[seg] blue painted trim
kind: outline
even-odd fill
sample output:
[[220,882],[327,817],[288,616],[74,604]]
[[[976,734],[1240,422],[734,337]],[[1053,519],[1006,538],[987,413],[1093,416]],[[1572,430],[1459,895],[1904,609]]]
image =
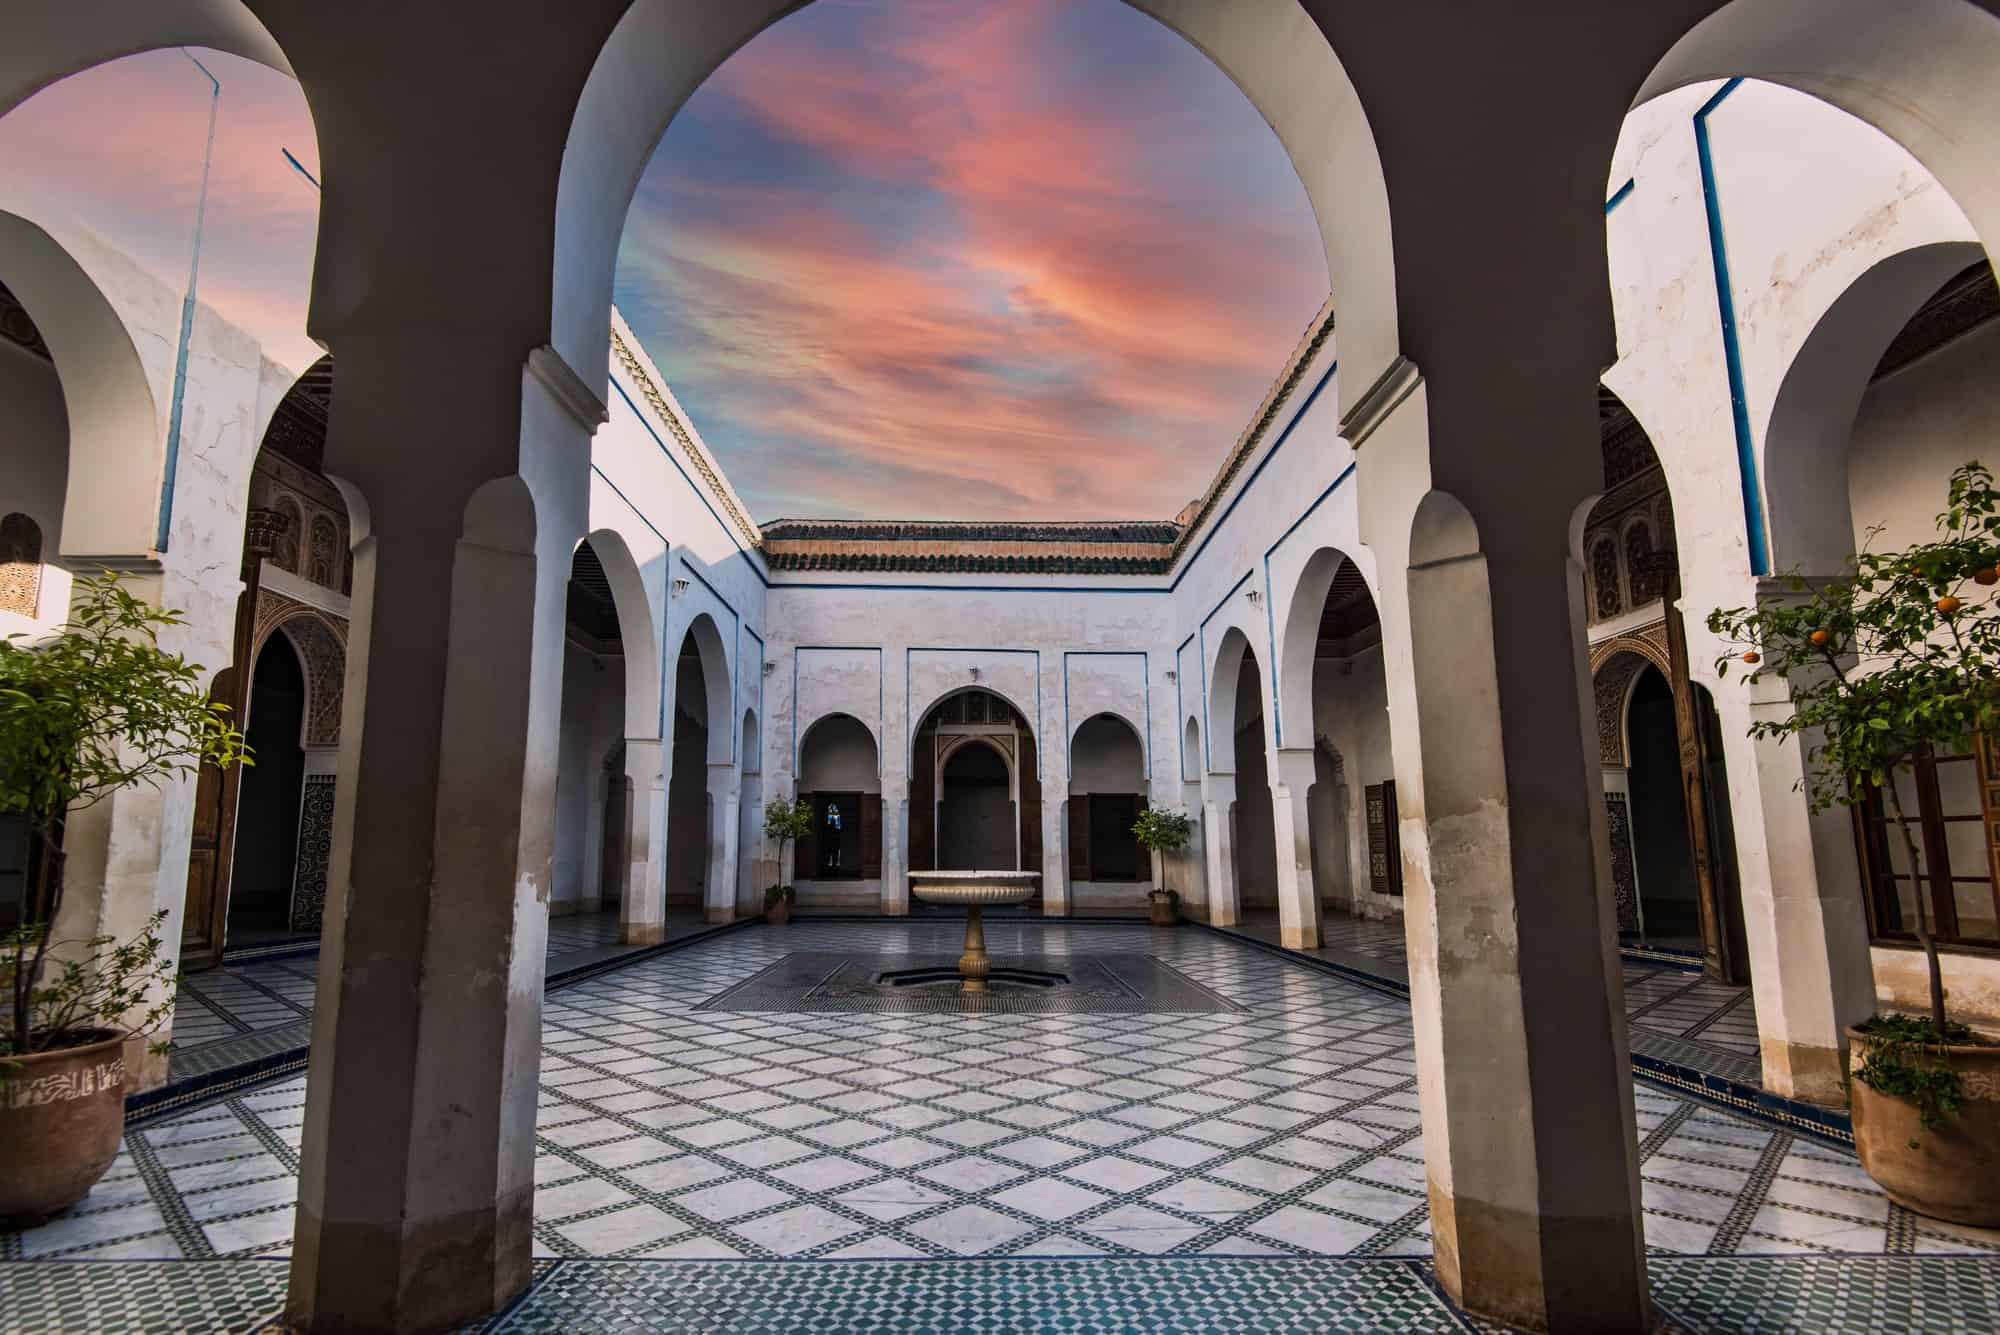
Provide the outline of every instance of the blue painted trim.
[[1278,655],[1275,643],[1274,612],[1270,564],[1271,557],[1316,510],[1327,499],[1355,473],[1357,465],[1351,464],[1303,511],[1265,551],[1262,558],[1265,580],[1265,599],[1267,611],[1267,643],[1271,664],[1269,669],[1272,688],[1272,713],[1275,744],[1282,749],[1282,723]]
[[321,182],[287,149],[281,147],[281,154],[294,170],[317,190],[322,189]]
[[1069,696],[1069,658],[1080,656],[1138,658],[1142,665],[1142,685],[1144,728],[1142,743],[1145,774],[1150,781],[1151,769],[1150,656],[1145,650],[1065,650],[1062,657],[1063,671],[1064,705],[1063,712],[1065,747],[1069,747],[1073,742],[1070,719]]
[[[1020,655],[1032,655],[1035,660],[1034,674],[1036,693],[1033,730],[1037,746],[1037,781],[1044,781],[1047,751],[1040,649],[1033,649],[950,646],[905,646],[905,712],[906,729],[910,726],[912,710],[911,685],[911,658],[915,652]],[[1007,699],[1014,708],[1020,709],[1021,705],[993,687],[979,685],[971,687],[957,688],[939,700],[968,689],[983,689]],[[908,741],[913,744],[914,733],[910,732]]]
[[593,463],[592,470],[633,513],[634,517],[647,527],[661,543],[670,549],[671,545],[665,535],[653,524],[636,503],[632,501],[612,479]]
[[1208,532],[1201,542],[1186,558],[1179,573],[1169,585],[1169,592],[1176,590],[1196,561],[1265,468],[1289,439],[1297,425],[1309,411],[1336,371],[1339,363],[1336,357],[1249,474],[1237,485],[1234,496],[1223,510],[1208,526]]
[[219,105],[220,83],[214,74],[184,47],[180,51],[212,84],[211,103],[193,237],[189,279],[182,307],[160,499],[157,515],[155,551],[165,553],[169,548],[180,444],[183,429],[185,392],[193,321],[196,309],[199,263]]
[[1748,413],[1737,324],[1707,118],[1744,80],[1739,76],[1728,81],[1694,113],[1693,120],[1731,401],[1732,417],[1737,448],[1744,517],[1752,574],[1761,576],[1769,574],[1769,561],[1758,470]]
[[1636,186],[1636,178],[1630,178],[1605,202],[1603,209],[1604,213],[1608,215],[1632,193]]
[[1158,596],[1170,593],[1172,587],[1157,587],[1122,585],[1104,586],[1060,586],[1036,585],[814,583],[777,582],[766,585],[773,588],[889,592],[1076,594],[1146,594]]
[[884,680],[886,673],[885,647],[877,645],[808,645],[793,646],[791,710],[792,756],[792,777],[796,793],[801,759],[799,729],[798,676],[799,655],[804,652],[835,652],[876,653],[878,660],[878,727],[880,734],[877,738],[878,766],[878,779],[883,775],[888,731],[884,699]]

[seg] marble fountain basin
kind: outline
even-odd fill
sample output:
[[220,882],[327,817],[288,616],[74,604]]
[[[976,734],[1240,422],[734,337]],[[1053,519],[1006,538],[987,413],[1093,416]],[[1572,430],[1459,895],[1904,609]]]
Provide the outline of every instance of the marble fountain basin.
[[1039,871],[1003,871],[963,870],[959,871],[911,871],[910,892],[914,897],[935,905],[965,907],[968,912],[966,932],[958,968],[961,990],[969,994],[987,992],[991,963],[984,944],[982,909],[987,906],[1019,904],[1034,898],[1039,891]]

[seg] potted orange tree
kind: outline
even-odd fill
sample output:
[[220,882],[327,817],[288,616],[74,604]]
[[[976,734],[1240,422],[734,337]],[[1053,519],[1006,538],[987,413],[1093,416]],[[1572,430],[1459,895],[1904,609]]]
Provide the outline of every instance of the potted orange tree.
[[102,935],[69,942],[54,938],[65,890],[62,826],[68,815],[128,786],[192,773],[204,762],[225,766],[245,758],[241,735],[200,684],[202,668],[158,647],[157,631],[182,619],[132,596],[109,574],[77,582],[69,623],[40,644],[17,634],[0,641],[0,812],[17,816],[29,831],[37,870],[17,922],[0,932],[0,978],[6,985],[4,1024],[0,1031],[0,1218],[18,1221],[45,1217],[82,1199],[113,1160],[122,1134],[125,1042],[156,1030],[173,1008],[174,968],[160,933],[167,914],[162,910],[130,941]]
[[1822,583],[1789,577],[1790,597],[1756,607],[1714,611],[1707,625],[1735,645],[1716,665],[1722,675],[1738,663],[1750,665],[1750,681],[1772,672],[1788,681],[1791,707],[1787,715],[1753,722],[1751,737],[1799,737],[1806,747],[1806,788],[1813,810],[1882,799],[1887,804],[1913,888],[1915,933],[1927,959],[1930,1010],[1923,1017],[1881,1013],[1849,1030],[1852,1120],[1862,1165],[1892,1199],[1917,1212],[1965,1224],[2000,1225],[2000,1045],[1948,1017],[1938,953],[1927,912],[1925,852],[1911,831],[1896,775],[1976,735],[2000,732],[2000,567],[2000,501],[1990,472],[1974,462],[1954,472],[1936,540],[1893,553],[1857,552],[1842,576]]
[[1180,921],[1180,897],[1178,892],[1164,886],[1164,856],[1184,849],[1190,841],[1193,827],[1191,818],[1185,813],[1162,808],[1147,807],[1142,809],[1133,827],[1133,834],[1139,844],[1153,854],[1155,884],[1149,895],[1149,920],[1154,925],[1173,926]]
[[[767,804],[764,815],[764,831],[766,838],[776,841],[778,848],[778,865],[782,875],[787,847],[811,831],[813,816],[812,804],[802,799],[792,800],[777,798]],[[789,921],[796,890],[789,882],[770,886],[765,892],[766,920],[771,924],[782,925]]]

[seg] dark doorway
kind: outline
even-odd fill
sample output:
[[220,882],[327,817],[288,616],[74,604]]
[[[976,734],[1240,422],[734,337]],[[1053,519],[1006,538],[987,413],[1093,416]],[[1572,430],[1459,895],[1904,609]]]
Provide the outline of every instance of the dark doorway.
[[1638,886],[1646,936],[1651,940],[1685,938],[1700,941],[1699,886],[1689,837],[1673,694],[1665,676],[1650,665],[1641,674],[1630,695],[1627,718],[1632,835]]
[[947,758],[942,777],[937,849],[939,868],[947,870],[1017,870],[1017,838],[1008,767],[997,749],[977,742],[962,745]]
[[814,842],[817,864],[810,874],[820,880],[861,879],[863,874],[862,825],[862,797],[858,791],[814,794]]
[[231,944],[243,944],[246,936],[287,933],[295,872],[304,760],[300,739],[306,702],[306,683],[297,657],[284,633],[272,633],[257,658],[253,674],[246,738],[256,763],[245,769],[241,781],[228,910],[228,933]]
[[1133,830],[1142,801],[1136,794],[1088,794],[1089,824],[1089,879],[1093,881],[1141,881],[1141,853]]

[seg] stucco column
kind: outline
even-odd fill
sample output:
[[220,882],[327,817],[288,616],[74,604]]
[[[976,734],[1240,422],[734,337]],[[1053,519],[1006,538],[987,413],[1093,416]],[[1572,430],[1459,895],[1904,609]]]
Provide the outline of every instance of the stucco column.
[[1272,752],[1270,765],[1279,912],[1282,945],[1296,949],[1316,949],[1320,943],[1320,925],[1312,858],[1309,799],[1315,776],[1313,753],[1309,750],[1286,749]]
[[1191,914],[1206,920],[1209,906],[1207,893],[1205,818],[1199,782],[1186,782],[1181,785],[1183,796],[1183,808],[1192,820],[1189,845],[1171,859],[1169,866],[1170,885],[1179,891]]
[[[1472,1311],[1553,1332],[1640,1332],[1651,1328],[1643,1248],[1635,1119],[1612,904],[1599,892],[1605,830],[1590,711],[1580,569],[1567,548],[1568,486],[1587,496],[1594,459],[1587,377],[1510,405],[1523,423],[1572,427],[1570,464],[1548,468],[1548,496],[1530,486],[1480,492],[1477,519],[1456,496],[1435,487],[1422,386],[1361,449],[1362,531],[1378,554],[1385,665],[1399,812],[1416,1063],[1437,1274],[1446,1290]],[[1468,413],[1463,455],[1478,458],[1472,426],[1516,419],[1492,402],[1483,417]],[[1487,388],[1518,383],[1511,373],[1486,379]]]
[[711,762],[708,768],[708,794],[709,800],[708,861],[704,887],[705,919],[711,923],[732,922],[736,915],[736,892],[740,815],[739,810],[740,790],[733,762]]
[[908,781],[905,775],[884,776],[882,790],[881,873],[881,913],[890,916],[907,916],[910,910],[907,869]]
[[355,520],[353,611],[330,889],[319,967],[287,1319],[303,1331],[440,1330],[497,1310],[529,1281],[539,1046],[553,844],[566,584],[573,546],[583,533],[590,429],[577,397],[561,404],[522,368],[522,353],[505,337],[419,329],[364,333],[335,342],[344,381],[328,437],[327,470],[366,502]]
[[1241,921],[1232,812],[1236,796],[1234,775],[1210,773],[1205,781],[1203,814],[1208,913],[1207,922],[1214,926],[1232,926]]
[[1801,738],[1753,742],[1746,734],[1753,719],[1783,717],[1790,709],[1785,683],[1767,677],[1755,686],[1724,680],[1714,692],[1728,774],[1750,974],[1757,1017],[1765,1088],[1782,1095],[1838,1107],[1846,1105],[1845,1029],[1874,1012],[1875,990],[1852,818],[1844,807],[1813,814],[1799,786],[1805,771]]
[[1043,913],[1050,915],[1065,915],[1070,912],[1072,905],[1068,874],[1067,777],[1059,785],[1051,780],[1044,781],[1042,808],[1042,889]]
[[665,799],[661,740],[654,738],[627,738],[625,745],[625,773],[629,782],[631,798],[628,825],[624,891],[620,901],[620,940],[627,945],[651,945],[664,940],[664,880],[653,850],[663,846]]

